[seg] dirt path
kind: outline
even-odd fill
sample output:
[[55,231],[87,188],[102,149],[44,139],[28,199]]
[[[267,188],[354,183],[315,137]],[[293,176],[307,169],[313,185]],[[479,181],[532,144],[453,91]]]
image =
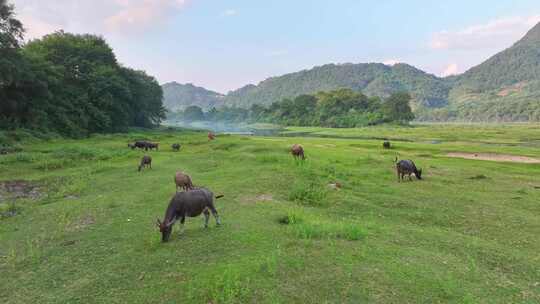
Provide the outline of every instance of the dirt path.
[[510,162],[523,163],[536,164],[540,163],[540,159],[530,157],[514,155],[499,154],[487,153],[471,153],[457,152],[447,153],[448,158],[449,157],[480,160],[492,161],[505,162]]

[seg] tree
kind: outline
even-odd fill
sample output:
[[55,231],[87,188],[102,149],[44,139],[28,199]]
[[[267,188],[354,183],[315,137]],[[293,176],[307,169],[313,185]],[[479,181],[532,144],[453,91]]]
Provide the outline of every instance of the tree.
[[405,92],[401,92],[399,93],[393,93],[390,97],[386,99],[382,106],[382,112],[386,120],[389,121],[408,122],[414,119],[414,115],[409,104],[411,100],[411,96]]
[[188,121],[188,122],[205,120],[204,119],[204,114],[201,108],[197,106],[189,106],[184,110],[184,114],[183,116],[184,120]]
[[19,49],[24,35],[24,30],[23,26],[21,22],[15,18],[14,13],[14,7],[12,4],[8,4],[6,0],[0,0],[0,50],[10,50]]

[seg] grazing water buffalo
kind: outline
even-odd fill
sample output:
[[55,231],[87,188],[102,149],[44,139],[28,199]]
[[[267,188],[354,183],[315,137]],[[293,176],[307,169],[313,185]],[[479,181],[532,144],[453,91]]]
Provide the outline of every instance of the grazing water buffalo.
[[181,145],[177,143],[173,143],[175,144],[171,144],[173,145],[171,146],[173,151],[179,151],[181,147]]
[[414,173],[417,179],[421,180],[422,170],[417,168],[413,161],[409,160],[401,160],[398,162],[396,156],[396,167],[398,179],[398,183],[399,182],[403,180],[405,175],[408,175],[410,181],[411,180],[412,182],[411,174],[413,174]]
[[304,150],[302,146],[298,144],[294,144],[291,148],[291,153],[295,159],[300,158],[305,161]]
[[391,143],[388,141],[384,141],[383,144],[383,148],[386,149],[390,149],[391,147]]
[[[210,215],[210,211],[213,215],[217,225],[221,224],[219,217],[214,205],[214,195],[211,191],[205,188],[198,188],[185,192],[178,192],[171,200],[166,211],[163,221],[157,220],[157,225],[162,235],[162,241],[166,242],[169,240],[173,225],[179,218],[182,225],[183,225],[186,217],[196,217],[203,213],[205,217],[205,228],[207,228]],[[224,196],[223,195],[215,196],[216,200]]]
[[136,141],[136,142],[132,144],[128,144],[128,148],[129,147],[132,149],[138,148],[141,149],[146,149],[144,150],[148,149],[146,147],[147,142],[143,141]]
[[190,176],[180,171],[177,171],[175,175],[176,192],[178,192],[178,189],[181,188],[185,191],[188,191],[194,188],[193,187],[192,181]]
[[208,136],[209,141],[211,141],[215,139],[215,135],[211,132],[210,133],[209,131]]
[[146,142],[146,146],[145,150],[149,150],[148,149],[152,150],[154,149],[158,150],[159,148],[159,143]]
[[148,167],[151,169],[152,167],[151,162],[152,164],[152,158],[150,156],[146,155],[144,156],[143,156],[140,162],[140,164],[138,168],[138,171],[141,171],[141,169]]

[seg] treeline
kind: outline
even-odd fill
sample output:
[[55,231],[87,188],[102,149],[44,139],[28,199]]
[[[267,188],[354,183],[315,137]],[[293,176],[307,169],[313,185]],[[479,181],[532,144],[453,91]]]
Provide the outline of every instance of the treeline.
[[116,132],[126,131],[128,127],[155,127],[166,117],[162,102],[163,94],[161,87],[155,79],[144,72],[121,66],[117,61],[112,49],[103,38],[92,35],[76,35],[60,31],[23,45],[24,29],[22,23],[14,18],[13,7],[4,0],[0,1],[0,128],[5,129],[28,128],[48,132],[55,132],[66,136],[77,137],[85,136],[91,133]]
[[375,97],[370,97],[350,89],[340,89],[327,92],[321,92],[311,95],[301,95],[293,99],[284,99],[267,107],[257,104],[252,105],[249,109],[230,107],[214,108],[205,113],[200,107],[191,106],[182,111],[170,114],[169,118],[188,122],[199,121],[256,122],[266,122],[284,125],[305,126],[338,127],[342,128],[349,127],[357,127],[380,124],[387,122],[409,122],[415,118],[409,105],[411,98],[408,93],[395,93],[386,99]]

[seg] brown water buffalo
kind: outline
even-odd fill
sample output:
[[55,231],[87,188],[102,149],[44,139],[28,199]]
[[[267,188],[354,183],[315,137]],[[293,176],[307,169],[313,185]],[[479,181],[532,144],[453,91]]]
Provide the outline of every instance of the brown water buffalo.
[[209,141],[211,141],[215,139],[215,134],[211,132],[210,133],[209,131],[208,136]]
[[303,160],[305,160],[304,150],[302,146],[298,144],[294,144],[291,148],[290,151],[294,158],[296,159],[300,158]]
[[[162,235],[162,242],[167,242],[170,237],[174,223],[179,219],[181,224],[183,225],[186,217],[196,217],[203,213],[204,213],[205,219],[204,227],[207,228],[210,215],[210,211],[212,213],[218,226],[221,224],[218,214],[214,205],[214,195],[211,191],[205,188],[197,188],[190,191],[176,193],[170,201],[165,214],[163,221],[157,220],[157,225]],[[223,195],[215,197],[217,199],[223,197]]]
[[193,190],[193,186],[192,181],[190,176],[180,171],[177,171],[175,175],[176,192],[178,192],[179,187],[185,191]]

